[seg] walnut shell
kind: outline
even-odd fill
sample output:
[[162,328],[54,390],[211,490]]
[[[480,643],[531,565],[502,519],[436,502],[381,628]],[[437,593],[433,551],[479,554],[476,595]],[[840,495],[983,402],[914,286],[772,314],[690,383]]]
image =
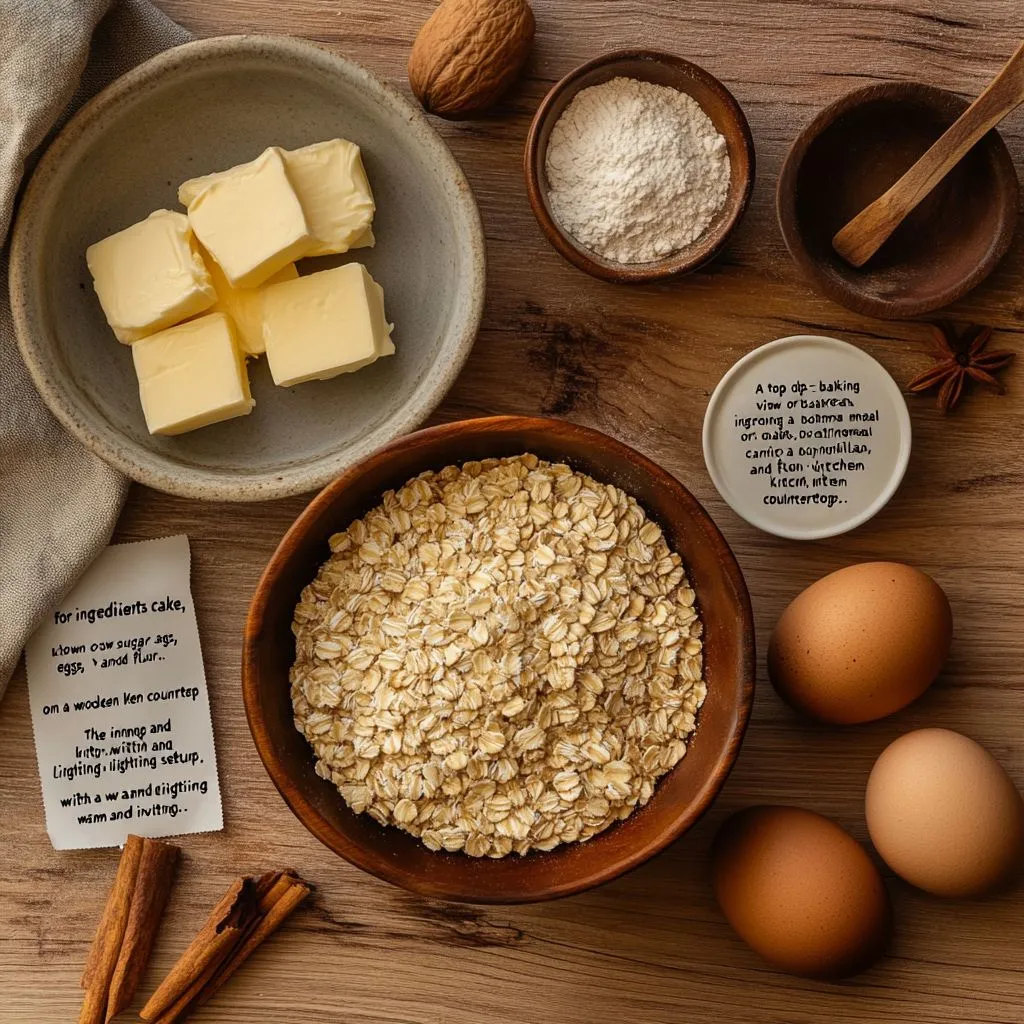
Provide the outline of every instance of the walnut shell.
[[492,107],[515,81],[528,56],[535,30],[534,16],[527,0],[443,0],[416,37],[409,59],[408,72],[411,89],[427,111],[449,119],[465,118]]

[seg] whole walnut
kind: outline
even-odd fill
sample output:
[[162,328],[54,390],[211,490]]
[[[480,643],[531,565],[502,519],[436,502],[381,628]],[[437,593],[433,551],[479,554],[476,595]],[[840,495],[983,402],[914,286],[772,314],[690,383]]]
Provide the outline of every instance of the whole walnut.
[[427,111],[449,119],[463,119],[492,107],[514,82],[528,57],[535,30],[534,16],[527,0],[443,0],[415,39],[408,65],[409,80],[413,92]]

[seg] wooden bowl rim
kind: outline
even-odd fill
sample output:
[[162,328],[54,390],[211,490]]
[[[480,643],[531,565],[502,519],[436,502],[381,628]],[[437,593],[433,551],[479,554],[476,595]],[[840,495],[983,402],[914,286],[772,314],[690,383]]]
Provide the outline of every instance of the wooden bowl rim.
[[957,116],[970,105],[963,97],[949,90],[916,81],[878,83],[861,87],[845,94],[818,112],[800,131],[789,148],[780,171],[776,189],[776,213],[781,232],[790,255],[815,286],[830,299],[856,312],[885,319],[913,318],[945,306],[966,295],[991,273],[1008,250],[1016,228],[1019,183],[1011,155],[997,129],[992,129],[977,145],[987,147],[995,170],[995,196],[999,211],[998,225],[987,252],[961,279],[930,299],[917,299],[912,294],[894,298],[878,297],[859,291],[847,282],[824,272],[822,264],[806,249],[797,214],[797,179],[807,152],[823,133],[841,117],[859,107],[878,100],[913,101],[945,115],[951,105],[958,108]]
[[[743,110],[729,89],[716,77],[699,65],[673,54],[646,48],[622,48],[594,57],[569,72],[548,91],[531,121],[524,152],[524,173],[529,203],[538,222],[549,242],[566,260],[594,277],[615,283],[640,283],[662,280],[693,271],[714,258],[722,249],[746,212],[752,192],[756,173],[755,151],[751,130]],[[707,86],[723,102],[747,159],[747,171],[732,209],[715,230],[676,253],[657,261],[638,264],[615,264],[590,254],[563,231],[549,211],[545,198],[547,187],[542,180],[540,138],[551,118],[554,105],[568,90],[579,91],[581,79],[593,71],[616,64],[637,61],[658,63],[683,72]]]
[[[709,808],[734,767],[752,710],[756,672],[754,621],[749,593],[741,569],[727,541],[699,502],[676,478],[631,447],[599,431],[560,420],[521,416],[493,416],[453,422],[419,430],[395,441],[345,470],[312,499],[280,541],[258,581],[245,622],[242,659],[242,690],[248,724],[258,753],[280,796],[306,829],[336,854],[370,874],[420,895],[470,903],[514,904],[544,901],[575,894],[608,882],[640,866],[692,827]],[[465,884],[422,886],[418,873],[369,851],[327,821],[292,781],[290,773],[276,751],[263,716],[257,653],[272,584],[289,560],[292,541],[304,537],[309,523],[365,471],[387,461],[395,452],[418,447],[421,442],[465,434],[468,428],[478,434],[535,430],[558,437],[595,442],[616,449],[675,498],[713,546],[721,572],[736,602],[735,612],[740,631],[739,652],[740,672],[734,722],[723,740],[722,749],[696,798],[679,810],[672,824],[629,852],[584,875],[497,896]],[[572,856],[575,843],[545,853],[528,855],[552,860]]]

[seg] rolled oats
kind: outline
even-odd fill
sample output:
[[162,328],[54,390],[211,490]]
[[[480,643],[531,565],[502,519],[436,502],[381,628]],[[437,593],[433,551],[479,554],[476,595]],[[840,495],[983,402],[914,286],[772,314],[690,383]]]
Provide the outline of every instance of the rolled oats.
[[333,782],[350,808],[418,836],[429,849],[496,857],[588,839],[650,800],[656,780],[684,757],[706,690],[702,668],[702,626],[681,560],[633,498],[616,487],[528,454],[428,472],[385,494],[380,505],[330,539],[331,556],[303,592],[293,620],[297,656],[289,677],[296,725],[313,747],[318,775]]

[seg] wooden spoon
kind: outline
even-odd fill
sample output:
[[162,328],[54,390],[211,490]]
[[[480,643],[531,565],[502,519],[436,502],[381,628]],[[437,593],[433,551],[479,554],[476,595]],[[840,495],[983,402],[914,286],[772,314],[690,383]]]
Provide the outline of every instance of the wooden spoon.
[[1024,101],[1024,44],[1023,42],[998,75],[975,101],[917,161],[889,189],[857,215],[835,234],[832,244],[837,253],[852,266],[861,267],[871,258],[902,222],[985,134]]

